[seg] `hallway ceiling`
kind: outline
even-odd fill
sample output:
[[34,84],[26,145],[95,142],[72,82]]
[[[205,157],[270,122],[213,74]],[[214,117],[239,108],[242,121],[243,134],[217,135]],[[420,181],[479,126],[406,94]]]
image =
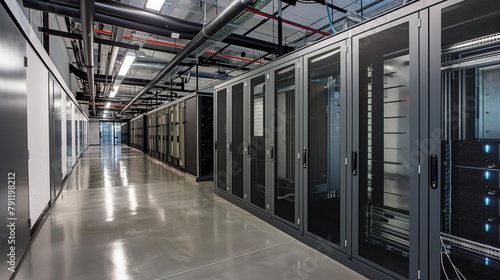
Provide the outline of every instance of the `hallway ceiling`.
[[[98,0],[96,4],[96,14],[94,26],[94,60],[96,95],[96,115],[112,118],[120,112],[151,79],[188,43],[190,39],[182,39],[205,22],[204,10],[206,6],[206,23],[214,18],[229,4],[229,0],[164,0],[161,9],[157,11],[146,8],[147,0],[124,0],[120,3],[145,11],[149,14],[159,14],[182,20],[193,25],[185,30],[177,30],[171,26],[164,27],[181,35],[177,40],[174,34],[169,36],[146,32],[138,26],[134,29],[101,22],[97,16],[97,3],[109,3],[108,1]],[[152,90],[146,94],[126,112],[125,117],[131,118],[145,111],[154,109],[164,103],[198,90],[209,90],[218,83],[260,66],[277,57],[276,51],[259,49],[244,43],[239,45],[217,42],[205,48],[201,56],[185,59],[172,78],[172,87],[169,79],[165,79]],[[325,6],[313,0],[299,0],[293,6],[283,2],[282,18],[292,24],[282,23],[284,52],[303,47],[332,34]],[[336,30],[340,31],[400,4],[404,0],[327,0],[340,9],[330,9],[332,21]],[[237,25],[231,36],[238,36],[250,42],[261,42],[271,46],[277,46],[278,38],[278,22],[261,15],[252,13],[252,17],[242,24]],[[77,95],[78,100],[90,100],[86,76],[82,41],[74,38],[64,38],[69,51],[73,72],[77,77],[81,88]],[[56,10],[58,24],[65,37],[82,34],[79,16],[66,14],[63,9]],[[271,15],[278,12],[278,0],[269,0],[259,12]],[[36,2],[41,8],[40,1],[69,7],[79,1],[47,0],[42,1],[24,0],[25,6],[29,7],[28,2]],[[127,53],[132,64],[124,76],[117,75],[126,60]],[[113,56],[113,48],[107,41],[120,42],[134,48],[115,47],[117,55]],[[142,19],[134,16],[130,20],[129,25]],[[113,88],[118,88],[115,97],[111,97]],[[148,26],[155,26],[150,23],[144,22]],[[157,25],[154,31],[162,28]],[[198,80],[195,76],[198,69]],[[299,27],[304,26],[311,30]],[[104,105],[109,102],[108,108]]]

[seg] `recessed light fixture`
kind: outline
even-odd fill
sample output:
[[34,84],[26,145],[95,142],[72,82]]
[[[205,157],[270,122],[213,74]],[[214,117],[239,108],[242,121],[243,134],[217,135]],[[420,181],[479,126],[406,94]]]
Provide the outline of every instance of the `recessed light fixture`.
[[129,51],[125,57],[122,64],[120,69],[118,73],[118,76],[125,76],[126,74],[130,68],[136,57],[134,52]]
[[110,108],[111,104],[111,102],[107,102],[105,107],[108,108]]
[[160,11],[165,1],[163,0],[148,0],[146,6],[147,9],[155,10],[156,11]]
[[114,98],[116,95],[120,86],[119,85],[115,85],[114,84],[113,89],[110,93],[110,97],[109,95],[110,98]]

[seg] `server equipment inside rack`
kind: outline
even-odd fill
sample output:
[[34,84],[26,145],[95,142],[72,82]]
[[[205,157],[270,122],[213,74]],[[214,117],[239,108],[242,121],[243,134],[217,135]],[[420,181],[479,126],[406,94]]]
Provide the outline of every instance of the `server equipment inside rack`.
[[144,115],[142,115],[130,121],[130,135],[132,135],[131,146],[141,150],[153,157],[165,162],[196,177],[197,181],[212,180],[213,176],[213,105],[212,94],[206,93],[194,93],[162,106]]
[[[497,279],[500,268],[500,89],[500,65],[498,59],[500,48],[498,17],[500,6],[499,1],[481,1],[481,6],[467,1],[441,10],[441,53],[442,109],[442,173],[441,226],[442,254],[448,253],[455,266],[460,267],[462,273],[475,276],[479,279]],[[453,272],[452,263],[446,261],[443,265],[442,277]]]

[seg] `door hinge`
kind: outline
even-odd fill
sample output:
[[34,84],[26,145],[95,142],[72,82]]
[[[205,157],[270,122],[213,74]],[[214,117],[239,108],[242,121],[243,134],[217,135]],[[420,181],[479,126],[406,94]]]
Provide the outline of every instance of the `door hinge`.
[[348,46],[346,44],[345,49],[345,53],[348,53]]
[[420,270],[418,270],[417,275],[417,279],[421,279],[421,274]]
[[26,150],[26,160],[29,160],[30,158],[29,150]]
[[348,163],[348,158],[346,156],[345,160],[345,164],[347,167]]
[[269,204],[267,204],[266,209],[269,209]]
[[298,219],[297,222],[298,225],[300,225],[300,219]]
[[298,153],[298,159],[302,158],[300,157],[300,153]]
[[248,198],[247,197],[246,193],[245,195],[244,193],[244,199]]
[[24,67],[28,67],[28,57],[24,56]]
[[229,187],[228,188],[227,186],[226,191],[229,191]]
[[421,18],[418,18],[418,26],[420,29],[421,25]]
[[270,75],[268,73],[267,75],[267,79],[270,79]]
[[421,165],[418,165],[418,173],[420,176],[421,172]]
[[345,246],[346,248],[348,243],[347,242],[349,241],[345,240]]
[[300,63],[297,63],[297,68],[300,69]]

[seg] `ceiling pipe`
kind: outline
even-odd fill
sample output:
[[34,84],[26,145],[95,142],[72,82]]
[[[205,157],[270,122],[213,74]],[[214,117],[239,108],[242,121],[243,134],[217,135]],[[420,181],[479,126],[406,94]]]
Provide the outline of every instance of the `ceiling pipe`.
[[[167,64],[168,63],[159,63],[141,62],[137,62],[137,61],[132,64],[132,68],[137,68],[151,70],[160,70],[164,68]],[[218,77],[220,76],[215,73],[205,72],[198,72],[198,77],[200,78],[213,79],[228,79],[228,77],[220,78]],[[196,72],[190,72],[191,77],[192,76],[196,76]],[[187,73],[184,75],[188,75]]]
[[[320,34],[324,36],[330,36],[331,34],[314,29],[300,24],[283,19],[281,19],[283,23],[297,27]],[[261,16],[272,19],[277,21],[279,19],[278,18],[272,15],[256,10],[250,8],[246,8],[246,11],[248,11]]]
[[[190,40],[194,38],[197,33],[201,31],[203,25],[198,23],[182,20],[151,12],[135,7],[123,4],[113,1],[106,1],[104,2],[96,2],[95,21],[125,28],[167,37],[172,37],[172,32],[180,35],[179,39],[185,39]],[[46,0],[41,1],[35,0],[23,0],[23,4],[27,8],[44,11],[70,17],[78,18],[80,17],[77,4],[77,1],[71,0],[72,1]],[[274,53],[277,49],[277,45],[273,43],[236,34],[231,34],[221,42],[229,44],[271,53]],[[101,12],[101,7],[106,7],[106,13]],[[180,29],[173,29],[174,27]]]
[[[267,22],[270,18],[265,18],[241,35],[245,36],[249,34]],[[203,59],[202,62],[204,61],[207,62],[220,53],[221,53],[231,45],[229,44],[225,44],[227,45],[221,48],[216,52],[207,58]],[[282,11],[291,6],[289,4],[287,5],[281,9]],[[278,11],[277,11],[271,16],[275,16],[278,15]],[[289,51],[287,46],[284,47],[287,48],[287,52]],[[273,52],[268,52],[271,53],[275,53]]]
[[[149,82],[150,81],[145,79],[129,78],[125,78],[122,83],[122,85],[133,86],[146,86]],[[74,74],[75,74],[75,76],[83,80],[87,80],[88,82],[88,78],[85,72],[80,70],[71,64],[70,65],[70,72]],[[111,83],[112,76],[100,75],[94,75],[94,81],[97,83]],[[155,87],[162,89],[168,89],[170,88],[170,84],[165,84],[163,85],[158,85]],[[172,86],[182,86],[182,83],[173,83]]]
[[82,37],[84,45],[85,53],[84,52],[85,58],[87,71],[88,83],[89,91],[92,102],[92,110],[94,115],[96,114],[95,103],[94,73],[94,36],[93,32],[94,28],[94,0],[79,0],[80,15],[82,28]]
[[148,92],[152,88],[174,69],[187,57],[200,46],[219,31],[223,27],[244,10],[247,6],[246,4],[250,0],[236,0],[224,9],[223,12],[213,19],[190,41],[170,62],[164,69],[162,69],[152,81],[136,95],[136,97],[119,113],[122,115],[144,94]]

